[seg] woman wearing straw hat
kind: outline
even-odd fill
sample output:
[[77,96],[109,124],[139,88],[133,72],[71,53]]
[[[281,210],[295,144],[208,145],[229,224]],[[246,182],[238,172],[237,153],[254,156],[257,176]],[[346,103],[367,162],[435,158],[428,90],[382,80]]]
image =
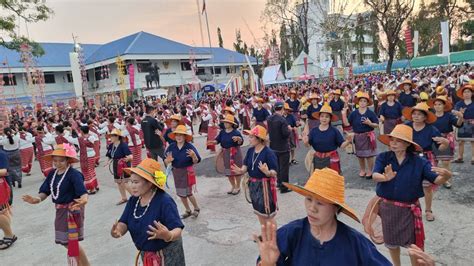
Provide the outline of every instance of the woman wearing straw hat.
[[308,132],[315,127],[319,126],[319,120],[314,117],[313,114],[317,112],[321,109],[322,105],[319,104],[320,98],[316,93],[312,93],[308,98],[308,100],[307,100],[310,104],[307,108],[306,110],[307,122],[306,126],[305,131]]
[[[182,220],[192,216],[197,218],[200,212],[200,210],[196,198],[194,197],[193,190],[196,184],[196,174],[193,165],[200,162],[201,158],[196,148],[190,143],[192,140],[192,135],[188,133],[185,125],[178,125],[175,131],[174,131],[168,136],[177,142],[170,144],[166,151],[166,155],[165,164],[172,164],[172,171],[177,195],[179,196],[185,208],[185,212],[181,216]],[[192,212],[188,201],[190,201],[194,208]]]
[[55,228],[55,242],[64,246],[68,249],[68,262],[72,265],[89,265],[87,257],[83,249],[79,245],[79,241],[84,240],[84,207],[88,201],[88,196],[87,191],[84,185],[84,178],[83,174],[71,166],[79,161],[76,156],[76,152],[73,146],[69,144],[59,144],[51,154],[45,155],[45,160],[53,162],[55,169],[48,174],[48,176],[39,189],[39,193],[36,197],[29,195],[23,195],[22,198],[25,202],[32,204],[37,204],[44,201],[50,194],[56,209]]
[[130,193],[128,186],[128,174],[123,171],[124,168],[129,167],[132,160],[133,156],[129,148],[127,143],[122,140],[122,132],[117,129],[113,129],[109,135],[111,143],[108,146],[106,155],[109,159],[108,163],[104,166],[108,167],[112,162],[112,173],[114,177],[114,180],[118,187],[121,196],[121,200],[115,205],[120,205],[127,202],[127,197],[126,192],[128,191]]
[[3,239],[0,239],[0,250],[5,250],[12,246],[14,242],[16,242],[17,238],[14,234],[11,227],[12,219],[11,207],[13,199],[13,195],[10,183],[7,181],[8,169],[8,158],[5,152],[0,149],[0,230],[2,230],[4,234]]
[[179,215],[176,204],[170,195],[165,192],[165,187],[167,178],[158,162],[152,159],[148,158],[140,163],[137,167],[123,169],[130,175],[132,196],[130,198],[120,218],[112,227],[111,232],[111,236],[115,238],[119,238],[129,232],[138,252],[134,265],[142,264],[147,266],[158,265],[185,265],[185,260],[181,236],[184,226]]
[[286,120],[289,126],[290,126],[290,130],[291,134],[289,138],[290,146],[290,164],[294,164],[294,165],[298,164],[298,161],[294,158],[296,158],[295,150],[298,145],[299,141],[299,137],[298,130],[299,122],[293,112],[293,110],[289,105],[288,103],[284,103],[284,111],[283,116]]
[[216,169],[223,169],[218,172],[225,174],[228,178],[231,185],[231,190],[226,193],[232,195],[238,195],[240,192],[240,187],[241,175],[238,175],[232,171],[231,166],[235,164],[240,167],[242,166],[243,157],[242,152],[240,147],[243,143],[243,138],[240,132],[236,128],[239,126],[235,123],[234,116],[230,115],[226,115],[225,119],[221,120],[224,125],[224,129],[220,131],[215,140],[211,141],[214,144],[220,144],[222,149],[216,158]]
[[[334,97],[329,103],[330,106],[334,115],[336,115],[338,119],[334,122],[333,123],[334,126],[342,126],[342,113],[341,113],[343,109],[346,104],[341,98],[342,93],[340,89],[336,89],[336,90],[331,91],[331,93]],[[342,132],[342,127],[341,130]]]
[[398,86],[398,90],[400,90],[399,100],[400,104],[404,107],[412,107],[416,105],[417,100],[415,100],[419,97],[412,91],[416,88],[416,85],[409,80],[405,80]]
[[316,170],[310,177],[304,187],[284,183],[287,187],[303,196],[307,217],[289,222],[276,231],[276,225],[268,223],[261,226],[261,236],[253,236],[259,247],[260,257],[259,265],[265,266],[270,265],[392,265],[364,235],[337,219],[341,212],[358,222],[359,220],[353,209],[345,203],[344,194],[344,177],[333,170],[326,168],[321,170]]
[[[424,187],[423,182],[428,181],[434,184],[442,184],[452,177],[451,172],[443,168],[434,167],[424,158],[417,155],[415,151],[422,151],[422,147],[415,142],[414,137],[414,130],[410,127],[406,125],[397,125],[391,133],[379,136],[379,140],[384,144],[389,146],[390,151],[384,152],[378,155],[375,165],[373,178],[377,183],[376,194],[380,199],[377,204],[380,204],[379,208],[379,212],[382,222],[383,239],[390,252],[391,257],[394,265],[401,265],[400,260],[400,247],[407,247],[412,244],[416,244],[419,248],[423,249],[424,245],[424,236],[421,207],[418,199],[424,196]],[[412,265],[418,265],[413,260]]]
[[388,90],[383,94],[382,98],[385,102],[381,104],[379,115],[379,119],[383,124],[383,134],[389,134],[393,129],[396,125],[401,123],[402,112],[403,106],[399,102],[395,100],[397,93],[393,90]]
[[176,142],[176,141],[170,138],[169,135],[175,130],[178,125],[184,125],[184,122],[182,122],[181,117],[180,115],[175,114],[168,118],[165,122],[167,126],[168,127],[163,135],[164,135],[164,138],[168,144],[169,145]]
[[[442,161],[442,166],[448,170],[450,170],[450,161],[454,159],[455,140],[453,131],[453,127],[458,127],[462,126],[463,122],[463,114],[458,111],[452,110],[452,105],[446,96],[439,96],[434,99],[429,99],[428,105],[435,110],[436,121],[431,125],[435,126],[441,133],[441,135],[449,141],[449,148],[443,151],[441,151],[435,148],[433,151],[437,161]],[[448,181],[443,185],[447,188],[451,188],[451,183]]]
[[[449,148],[449,141],[445,138],[441,137],[441,134],[437,128],[431,124],[437,120],[436,116],[429,110],[429,106],[425,103],[418,103],[414,108],[408,107],[404,108],[402,112],[406,120],[411,121],[406,124],[412,128],[413,128],[413,140],[422,147],[423,156],[430,162],[432,166],[437,166],[434,154],[433,153],[433,146],[436,146],[440,150],[445,150]],[[434,221],[434,217],[432,209],[432,203],[434,191],[437,188],[425,180],[424,185],[425,203],[426,207],[425,212],[427,221]]]
[[266,145],[266,141],[268,140],[267,131],[264,127],[258,125],[252,129],[244,131],[245,134],[249,135],[249,142],[252,147],[248,149],[247,153],[244,159],[243,166],[239,167],[235,164],[230,168],[238,174],[242,175],[248,172],[249,178],[249,188],[251,201],[254,211],[258,218],[261,225],[263,225],[267,222],[275,223],[274,218],[278,209],[277,200],[276,186],[278,163],[275,153]]
[[375,113],[367,108],[372,105],[372,101],[367,93],[358,92],[353,102],[360,107],[352,112],[347,118],[347,108],[344,108],[342,113],[343,122],[344,126],[352,126],[354,133],[355,154],[358,158],[360,168],[359,175],[362,178],[372,179],[372,171],[374,163],[374,157],[377,153],[375,135],[374,129],[378,127],[378,119]]
[[270,114],[267,109],[266,109],[263,107],[264,99],[259,97],[256,97],[255,102],[256,100],[257,106],[256,108],[253,108],[252,115],[254,121],[254,125],[259,125],[265,128],[267,128],[267,124],[266,120],[269,115],[270,117]]
[[335,121],[339,118],[333,113],[330,105],[324,104],[319,112],[314,113],[313,116],[320,121],[320,125],[314,128],[310,131],[308,136],[303,136],[303,142],[308,146],[312,146],[313,150],[308,151],[306,167],[310,174],[316,169],[322,169],[328,167],[341,174],[340,159],[337,150],[338,147],[344,148],[352,143],[352,135],[349,135],[346,141],[338,129],[331,125],[331,121]]
[[474,165],[474,104],[472,100],[473,96],[474,88],[474,84],[465,85],[457,90],[456,94],[461,100],[456,103],[454,109],[462,113],[463,113],[464,121],[463,127],[459,129],[456,136],[459,143],[459,150],[457,159],[453,162],[458,163],[463,163],[464,149],[464,145],[466,141],[471,142],[471,164]]

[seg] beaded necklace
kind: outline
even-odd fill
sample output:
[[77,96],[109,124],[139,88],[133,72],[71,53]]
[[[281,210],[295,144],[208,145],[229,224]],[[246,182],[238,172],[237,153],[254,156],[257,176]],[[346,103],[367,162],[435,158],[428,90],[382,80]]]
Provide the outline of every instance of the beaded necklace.
[[140,196],[137,201],[134,210],[133,215],[135,219],[138,219],[144,216],[146,213],[150,205],[152,200],[154,197],[156,193],[156,190],[154,190],[152,195],[147,205],[146,206],[145,210],[143,212],[140,216],[137,216],[136,213],[138,206],[142,197]]
[[56,169],[50,183],[50,187],[51,195],[54,200],[57,200],[59,196],[60,192],[60,187],[65,178],[67,173],[70,168],[70,166],[68,166],[68,167],[64,173],[63,173],[62,177],[59,181],[56,189],[57,191],[56,196],[54,192],[53,186],[56,176],[58,172],[58,169]]

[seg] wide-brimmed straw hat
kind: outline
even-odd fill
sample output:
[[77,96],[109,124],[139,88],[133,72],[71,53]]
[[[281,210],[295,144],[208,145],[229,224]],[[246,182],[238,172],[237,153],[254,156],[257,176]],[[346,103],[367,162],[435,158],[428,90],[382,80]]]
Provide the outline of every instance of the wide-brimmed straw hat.
[[257,103],[264,103],[264,99],[260,97],[256,97],[255,100]]
[[252,135],[263,140],[267,140],[267,130],[262,126],[258,125],[256,126],[250,130],[244,130],[243,134],[244,133],[246,135]]
[[330,114],[331,118],[331,121],[334,122],[338,121],[338,116],[332,113],[332,109],[329,104],[325,104],[321,107],[320,111],[316,112],[312,114],[313,118],[318,119],[319,119],[321,113],[325,113]]
[[56,145],[52,153],[43,156],[44,160],[50,161],[55,157],[64,157],[68,159],[70,163],[75,163],[79,162],[78,158],[77,157],[77,153],[75,149],[75,147],[70,144],[67,143]]
[[227,107],[229,106],[225,107],[223,111],[226,112],[228,112],[234,115],[235,115],[235,109],[231,107]]
[[314,93],[311,93],[307,99],[307,102],[311,103],[313,99],[320,100],[321,98],[318,94]]
[[407,119],[407,120],[412,121],[412,115],[413,111],[418,110],[424,112],[427,118],[425,122],[428,124],[430,124],[436,121],[437,119],[437,117],[429,110],[429,106],[424,102],[421,102],[416,105],[417,106],[411,107],[405,107],[402,111],[403,116]]
[[446,96],[442,95],[443,96],[437,96],[436,98],[428,100],[428,105],[432,108],[434,108],[434,104],[436,101],[440,101],[443,102],[444,106],[444,111],[447,112],[451,111],[452,107],[452,103],[448,100]]
[[115,136],[122,137],[123,135],[121,131],[122,130],[120,130],[116,128],[114,128],[110,133],[109,135],[111,136]]
[[354,210],[345,203],[345,197],[344,193],[345,189],[344,184],[344,177],[338,174],[335,170],[327,168],[322,169],[316,169],[306,183],[304,187],[295,184],[291,184],[284,182],[283,184],[290,189],[306,197],[310,197],[330,204],[334,204],[342,208],[342,212],[358,222],[360,222]]
[[416,86],[416,84],[415,84],[410,80],[405,80],[400,84],[398,85],[398,89],[401,90],[403,90],[403,87],[405,84],[409,84],[412,88],[413,90]]
[[461,87],[461,88],[457,90],[456,95],[461,99],[463,99],[463,94],[464,90],[469,89],[473,92],[474,92],[474,86],[470,84],[466,85],[465,85]]
[[235,121],[235,117],[232,115],[228,115],[230,114],[226,115],[224,119],[221,120],[221,122],[226,122],[234,125],[238,125],[237,124]]
[[171,118],[166,119],[165,123],[168,125],[170,125],[172,121],[177,121],[179,125],[183,125],[185,124],[183,120],[182,122],[182,118],[181,115],[175,114],[170,117]]
[[178,125],[175,130],[170,133],[169,136],[170,139],[175,140],[176,134],[180,134],[185,136],[186,143],[192,141],[193,137],[190,133],[189,134],[185,125]]
[[442,86],[437,86],[439,87],[436,87],[435,91],[436,95],[446,95],[447,93],[446,89]]
[[284,105],[284,109],[291,112],[294,110],[289,106],[289,104],[285,102]]
[[393,90],[389,89],[390,90],[385,91],[382,97],[383,97],[383,100],[385,100],[389,97],[387,96],[394,95],[396,98],[397,96],[397,92]]
[[155,160],[150,158],[145,158],[140,164],[135,167],[131,168],[124,168],[124,171],[129,175],[132,173],[136,174],[150,182],[154,185],[163,190],[165,189],[166,181],[167,178],[165,173],[162,170],[160,163]]
[[356,93],[354,101],[355,104],[358,104],[360,99],[363,98],[367,99],[368,103],[367,106],[371,106],[373,103],[373,102],[368,93],[364,92],[359,92],[357,93]]
[[396,138],[410,143],[410,144],[414,145],[416,151],[423,151],[422,147],[413,141],[413,130],[410,126],[402,124],[397,124],[390,134],[385,134],[378,137],[379,141],[388,146],[389,146],[390,142],[390,137]]

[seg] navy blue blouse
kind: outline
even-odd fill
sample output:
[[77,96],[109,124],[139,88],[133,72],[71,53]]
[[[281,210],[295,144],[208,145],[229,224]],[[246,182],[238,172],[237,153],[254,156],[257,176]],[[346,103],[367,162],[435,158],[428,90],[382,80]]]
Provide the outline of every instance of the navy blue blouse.
[[393,171],[398,173],[392,180],[385,182],[378,182],[376,188],[376,194],[379,196],[390,200],[411,203],[424,196],[422,181],[427,180],[433,184],[438,175],[432,171],[430,162],[423,157],[421,157],[413,153],[407,155],[400,166],[394,152],[389,151],[381,153],[377,156],[373,171],[376,173],[384,174],[385,167],[391,164]]
[[296,99],[293,101],[290,99],[289,98],[286,102],[292,110],[295,113],[299,111],[299,109],[300,101]]
[[[122,215],[119,221],[127,225],[128,230],[137,249],[141,251],[158,251],[166,247],[170,244],[162,240],[148,240],[149,235],[145,232],[149,231],[148,225],[155,226],[153,222],[155,221],[159,222],[168,228],[170,231],[176,228],[185,228],[178,213],[177,206],[173,199],[166,193],[162,191],[157,191],[151,202],[149,207],[145,215],[137,220],[133,215],[133,214],[138,198],[133,196],[129,198],[129,199]],[[136,214],[138,217],[143,214],[146,207],[143,207],[138,204]]]
[[384,116],[384,118],[389,119],[397,119],[401,118],[403,106],[397,101],[395,101],[393,106],[389,106],[386,101],[382,104],[379,113],[379,115]]
[[109,147],[108,145],[106,156],[111,159],[121,159],[131,154],[131,152],[128,146],[128,144],[122,141],[119,145],[115,148],[113,143],[109,144]]
[[[234,129],[230,132],[229,133],[224,130],[221,130],[215,140],[219,144],[221,144],[222,148],[227,148],[241,146],[243,143],[243,138],[241,134],[238,130]],[[233,141],[232,137],[233,137],[236,136],[242,138],[242,142],[240,144],[237,142]]]
[[257,122],[264,122],[270,114],[269,113],[265,108],[263,108],[259,110],[258,108],[254,108],[253,111],[253,115],[255,118]]
[[301,219],[293,221],[277,230],[277,244],[280,252],[280,256],[277,265],[309,265],[313,266],[334,265],[392,265],[376,248],[373,243],[359,232],[337,220],[337,228],[336,233],[332,239],[322,244],[311,234],[310,227],[307,217]]
[[296,127],[296,119],[294,115],[290,113],[291,114],[287,114],[285,117],[286,120],[291,127]]
[[[430,124],[426,124],[424,128],[419,131],[415,131],[417,130],[413,129],[413,141],[419,145],[423,148],[423,151],[432,151],[433,148],[432,145],[439,146],[436,142],[434,142],[432,138],[435,137],[441,137],[441,134],[437,128]],[[405,123],[409,126],[413,128],[413,122],[409,121],[411,122]]]
[[458,127],[457,124],[458,119],[455,115],[450,112],[444,112],[443,116],[439,117],[437,117],[437,119],[432,125],[438,129],[441,133],[448,133],[453,132],[453,126]]
[[466,109],[465,110],[464,115],[464,119],[474,119],[474,102],[472,102],[468,105],[467,106],[463,100],[459,100],[455,105],[454,109],[459,111],[462,108]]
[[362,133],[369,132],[374,130],[375,129],[371,127],[362,123],[363,118],[364,119],[368,119],[373,123],[378,123],[379,121],[375,113],[367,108],[366,112],[362,115],[357,108],[356,110],[352,111],[348,118],[348,121],[352,127],[353,131],[356,133]]
[[269,147],[265,146],[259,153],[255,153],[255,148],[253,147],[249,148],[244,159],[243,164],[247,166],[248,175],[253,178],[264,178],[266,177],[264,173],[260,171],[259,166],[258,168],[260,162],[267,164],[269,170],[273,170],[277,171],[278,167],[278,163],[277,158],[275,154]]
[[335,99],[331,100],[329,104],[333,112],[335,112],[342,111],[342,110],[344,106],[344,103],[340,98],[336,101]]
[[416,100],[413,96],[413,93],[406,94],[404,91],[402,91],[399,96],[398,100],[403,107],[412,107],[416,105]]
[[308,138],[309,143],[315,151],[322,152],[328,152],[333,151],[340,147],[344,141],[344,139],[342,135],[338,129],[332,126],[329,126],[328,130],[322,131],[318,127],[314,127],[310,132]]
[[[83,195],[87,193],[84,183],[84,177],[82,173],[74,168],[70,167],[66,174],[66,175],[59,188],[59,194],[56,200],[52,198],[53,203],[58,204],[68,204],[79,198]],[[38,193],[43,193],[49,196],[51,192],[50,186],[55,170],[52,170],[48,175],[46,179],[41,186]],[[64,174],[57,174],[54,180],[53,186],[53,190],[55,195],[58,193],[57,186]]]
[[191,143],[187,142],[186,141],[181,149],[178,148],[177,143],[171,143],[166,150],[165,155],[169,152],[171,152],[174,159],[172,162],[172,166],[175,168],[182,168],[192,166],[193,164],[192,158],[187,156],[187,150],[190,149],[194,151],[197,157],[199,163],[201,160],[201,158],[197,150]]
[[307,107],[306,113],[308,117],[308,119],[310,119],[315,120],[315,119],[312,115],[313,113],[318,112],[321,108],[323,106],[318,104],[317,108],[316,106],[315,108],[312,104]]
[[164,134],[164,138],[168,144],[175,143],[176,143],[176,141],[170,138],[169,135],[172,131],[172,129],[171,128],[167,128]]

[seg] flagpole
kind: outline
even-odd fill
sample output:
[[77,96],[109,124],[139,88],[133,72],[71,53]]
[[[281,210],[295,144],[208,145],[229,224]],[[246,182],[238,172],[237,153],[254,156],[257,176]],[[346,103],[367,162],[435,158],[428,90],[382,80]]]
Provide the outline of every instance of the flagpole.
[[212,57],[212,68],[213,72],[212,75],[214,83],[216,83],[215,78],[215,72],[214,59],[212,47],[210,34],[209,27],[207,12],[207,9],[205,7],[205,0],[203,2],[203,7],[205,14],[206,23],[208,36],[210,52]]
[[199,25],[201,41],[203,48],[204,46],[204,41],[202,25],[202,21],[200,11],[200,7],[199,0],[196,0],[197,7],[198,13]]

